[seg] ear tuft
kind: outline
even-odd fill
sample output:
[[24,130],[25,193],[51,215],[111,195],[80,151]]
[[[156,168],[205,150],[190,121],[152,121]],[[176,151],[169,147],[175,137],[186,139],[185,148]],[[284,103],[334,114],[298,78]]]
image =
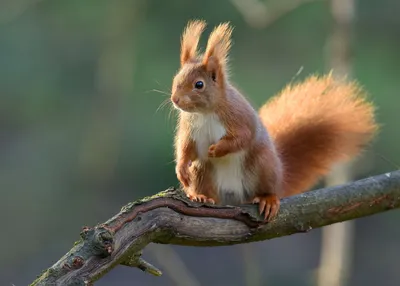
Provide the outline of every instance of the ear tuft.
[[197,57],[197,48],[199,41],[199,39],[206,26],[206,22],[202,20],[193,20],[189,21],[182,35],[181,40],[181,50],[180,61],[182,66],[189,61]]
[[203,64],[207,65],[211,57],[214,58],[222,71],[225,71],[228,61],[228,57],[229,51],[231,47],[231,36],[233,29],[229,24],[229,22],[225,22],[227,23],[222,23],[216,27],[214,29],[210,35],[208,41],[206,50],[204,54]]

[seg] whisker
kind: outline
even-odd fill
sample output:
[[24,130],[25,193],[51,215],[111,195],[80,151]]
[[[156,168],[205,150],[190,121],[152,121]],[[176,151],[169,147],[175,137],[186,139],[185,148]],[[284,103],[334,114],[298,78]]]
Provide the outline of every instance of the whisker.
[[169,90],[171,92],[169,88],[164,85],[162,85],[156,80],[153,81],[164,89]]
[[170,99],[168,98],[164,100],[163,100],[159,106],[156,110],[155,113],[156,113],[162,109],[170,103]]
[[177,110],[171,105],[170,108],[168,116],[168,120],[171,121],[172,117],[171,119],[173,113]]
[[153,89],[152,91],[160,93],[166,95],[170,96],[172,94],[170,92],[166,92],[161,90]]
[[162,94],[166,96],[170,96],[172,94],[161,90],[153,89],[151,90],[146,91],[146,93],[152,92],[156,92]]
[[171,160],[166,162],[166,165],[175,164],[176,164],[175,159],[173,159]]
[[304,68],[305,67],[301,66],[294,76],[292,78],[290,82],[292,82],[300,75]]
[[165,91],[157,89],[153,89],[147,92],[156,92],[163,95],[164,96],[169,96],[164,101],[163,100],[157,109],[156,109],[155,113],[156,113],[168,106],[169,108],[168,116],[167,121],[171,122],[172,116],[172,114],[174,114],[176,110],[173,106],[171,101],[170,98],[170,97],[172,93],[171,89],[166,87],[167,86],[162,85],[156,80],[154,80],[155,83],[167,91]]

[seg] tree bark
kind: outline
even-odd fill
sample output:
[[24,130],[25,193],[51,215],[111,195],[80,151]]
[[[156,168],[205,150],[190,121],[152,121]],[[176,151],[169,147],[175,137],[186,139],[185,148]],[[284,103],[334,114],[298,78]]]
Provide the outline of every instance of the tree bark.
[[307,232],[315,228],[343,221],[359,218],[400,207],[400,171],[394,171],[344,185],[321,189],[283,199],[278,216],[271,223],[264,223],[258,214],[256,205],[228,206],[216,206],[189,201],[181,191],[171,188],[153,196],[129,204],[123,207],[119,213],[105,222],[92,228],[84,227],[81,233],[81,239],[75,243],[72,249],[51,267],[43,272],[31,285],[90,285],[118,265],[132,266],[155,275],[162,275],[159,270],[141,258],[141,250],[150,243],[172,244],[192,246],[219,246],[260,241],[297,233]]

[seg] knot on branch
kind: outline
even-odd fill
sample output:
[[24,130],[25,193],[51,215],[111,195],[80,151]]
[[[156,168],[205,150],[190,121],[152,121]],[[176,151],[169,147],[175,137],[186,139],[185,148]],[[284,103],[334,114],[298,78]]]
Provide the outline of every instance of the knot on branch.
[[109,256],[112,252],[114,247],[113,244],[114,240],[113,237],[114,235],[112,231],[105,226],[97,226],[99,227],[92,228],[84,227],[80,235],[83,240],[83,244],[82,248],[88,248],[89,252],[90,252],[91,256],[98,256],[103,258]]

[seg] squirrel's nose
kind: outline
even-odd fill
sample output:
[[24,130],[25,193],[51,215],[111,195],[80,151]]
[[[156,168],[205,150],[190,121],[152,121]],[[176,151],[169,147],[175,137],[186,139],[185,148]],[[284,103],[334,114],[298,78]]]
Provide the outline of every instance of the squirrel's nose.
[[179,102],[179,97],[172,97],[172,101],[176,104],[180,103]]

